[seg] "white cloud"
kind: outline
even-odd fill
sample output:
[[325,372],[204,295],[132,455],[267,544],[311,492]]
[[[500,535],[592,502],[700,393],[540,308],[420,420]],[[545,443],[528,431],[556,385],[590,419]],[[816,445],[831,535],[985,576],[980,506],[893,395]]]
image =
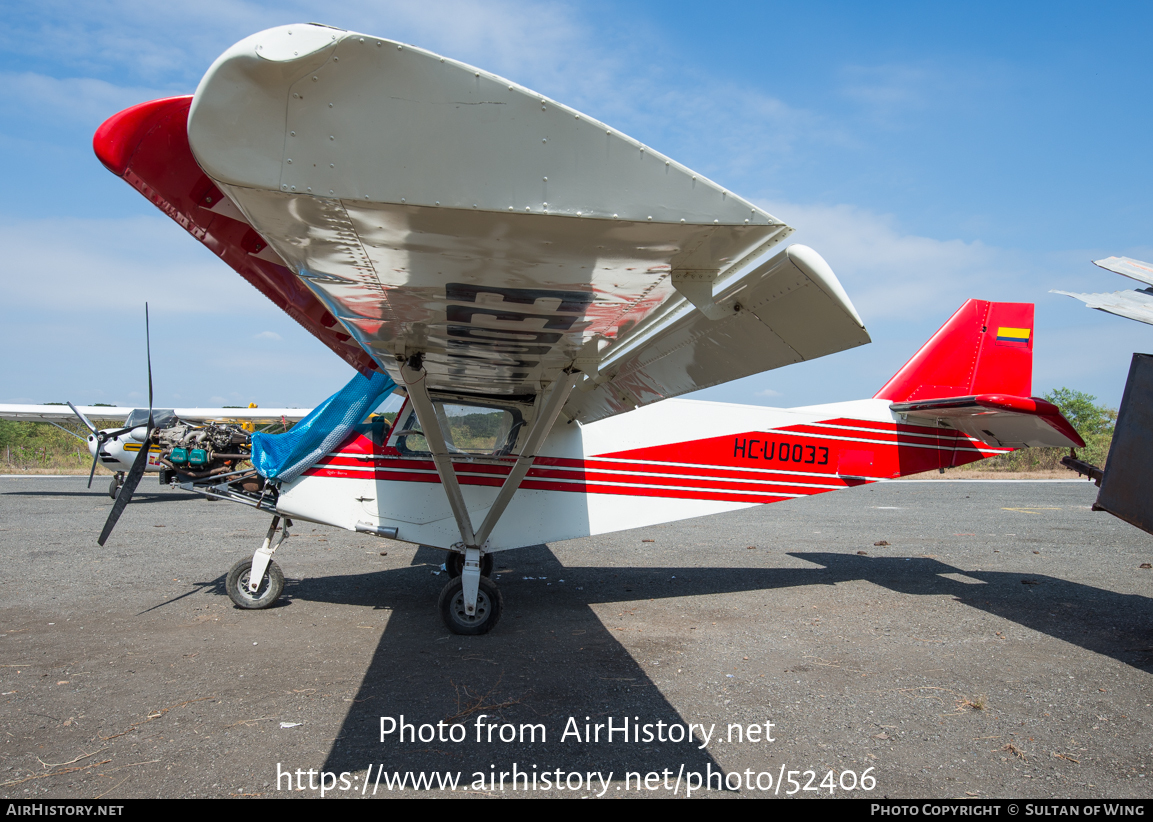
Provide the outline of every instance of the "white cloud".
[[272,304],[167,217],[159,216],[112,219],[59,218],[0,224],[0,247],[5,248],[5,264],[0,293],[6,305],[11,308],[80,312],[120,318],[122,311],[135,318],[146,300],[154,313],[234,316],[271,308]]
[[269,331],[264,331],[253,336],[253,339],[277,341],[282,341],[282,337],[275,332]]
[[769,211],[798,230],[790,240],[812,246],[828,261],[866,322],[910,317],[929,309],[940,310],[942,305],[956,307],[969,297],[986,295],[988,299],[1008,299],[1007,287],[1016,293],[1016,279],[1035,273],[1034,266],[1015,251],[986,246],[983,242],[932,238],[903,233],[896,218],[848,205],[809,205],[782,203],[762,203]]

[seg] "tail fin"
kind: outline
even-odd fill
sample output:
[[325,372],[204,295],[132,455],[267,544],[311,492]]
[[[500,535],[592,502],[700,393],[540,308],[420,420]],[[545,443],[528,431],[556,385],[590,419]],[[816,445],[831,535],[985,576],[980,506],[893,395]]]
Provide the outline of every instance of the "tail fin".
[[899,403],[939,398],[965,397],[993,393],[1024,397],[1031,396],[1034,307],[1032,303],[1001,303],[969,299],[873,397]]

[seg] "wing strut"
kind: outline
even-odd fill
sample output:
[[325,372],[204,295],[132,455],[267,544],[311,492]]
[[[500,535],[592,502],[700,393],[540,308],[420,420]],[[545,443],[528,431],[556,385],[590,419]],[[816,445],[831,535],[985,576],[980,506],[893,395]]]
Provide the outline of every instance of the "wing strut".
[[553,382],[530,428],[524,445],[515,465],[503,484],[476,536],[477,543],[483,546],[535,460],[537,452],[556,420],[569,395],[583,374],[578,371],[562,373],[562,378]]
[[536,454],[582,374],[576,370],[563,372],[563,378],[554,381],[548,390],[531,425],[521,452],[488,512],[479,531],[474,533],[471,521],[433,403],[426,386],[426,376],[420,355],[413,355],[401,368],[401,373],[423,434],[429,446],[439,476],[460,531],[465,560],[461,578],[466,614],[475,614],[479,588],[481,555],[488,538],[535,460]]
[[423,367],[422,356],[418,354],[411,357],[401,368],[402,376],[423,434],[429,446],[433,460],[458,526],[465,549],[477,547],[469,514],[458,482],[433,403],[428,393],[426,381],[427,373]]

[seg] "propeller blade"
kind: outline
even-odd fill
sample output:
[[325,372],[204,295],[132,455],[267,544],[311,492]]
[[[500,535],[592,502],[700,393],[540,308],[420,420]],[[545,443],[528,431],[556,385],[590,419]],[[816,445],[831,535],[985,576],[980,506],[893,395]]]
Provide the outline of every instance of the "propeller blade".
[[74,413],[80,420],[90,431],[91,433],[96,434],[98,430],[71,402],[67,402],[68,405]]
[[103,443],[98,436],[96,448],[96,451],[93,457],[93,461],[87,486],[90,490],[99,456],[99,453]]
[[104,546],[105,542],[115,526],[124,509],[131,500],[132,496],[146,469],[149,455],[152,426],[148,425],[145,440],[136,456],[114,503],[98,541],[99,546]]
[[150,431],[154,424],[153,413],[153,386],[150,355],[150,335],[148,305],[146,301],[146,350],[148,374],[149,396],[149,421],[148,423]]
[[150,354],[150,335],[148,309],[146,302],[146,345],[149,391],[149,413],[146,429],[145,437],[113,505],[98,542],[102,548],[124,509],[130,501],[147,467],[151,442],[151,434],[154,428],[153,401],[153,387]]

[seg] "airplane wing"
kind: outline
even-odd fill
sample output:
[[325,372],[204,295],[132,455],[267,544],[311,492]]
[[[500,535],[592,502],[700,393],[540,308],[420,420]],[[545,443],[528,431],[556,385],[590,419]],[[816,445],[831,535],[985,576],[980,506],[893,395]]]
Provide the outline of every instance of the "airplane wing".
[[[250,422],[260,424],[272,424],[283,421],[297,422],[309,413],[312,409],[256,408],[182,408],[170,410],[182,420],[192,422]],[[67,405],[42,405],[0,404],[0,419],[47,422],[74,421],[77,417]],[[93,406],[78,406],[77,410],[90,419],[125,421],[134,409],[125,407]]]
[[1083,294],[1057,290],[1052,293],[1070,296],[1084,302],[1088,307],[1153,325],[1153,293],[1148,289],[1141,290],[1131,290],[1108,293]]
[[[1054,293],[1070,296],[1085,302],[1088,307],[1149,324],[1153,324],[1153,287],[1137,290],[1130,290],[1107,293],[1086,294],[1063,291],[1054,291]],[[1092,262],[1099,267],[1153,286],[1153,264],[1125,257],[1114,257]]]
[[943,424],[994,446],[1015,448],[1028,447],[1084,447],[1084,441],[1064,418],[1057,406],[1042,399],[993,394],[937,399],[890,404],[890,408],[906,422],[931,426]]
[[1153,265],[1137,260],[1125,257],[1119,257],[1115,256],[1092,262],[1097,266],[1116,273],[1132,278],[1153,286]]
[[865,327],[830,269],[815,252],[798,247],[770,256],[793,230],[760,208],[607,125],[503,78],[406,44],[316,25],[273,28],[241,41],[213,63],[194,96],[143,104],[111,118],[97,133],[96,150],[104,164],[131,183],[360,371],[383,370],[401,385],[400,363],[420,353],[429,389],[477,397],[533,397],[571,371],[583,371],[583,383],[563,408],[569,418],[592,421],[678,394],[869,342]]

